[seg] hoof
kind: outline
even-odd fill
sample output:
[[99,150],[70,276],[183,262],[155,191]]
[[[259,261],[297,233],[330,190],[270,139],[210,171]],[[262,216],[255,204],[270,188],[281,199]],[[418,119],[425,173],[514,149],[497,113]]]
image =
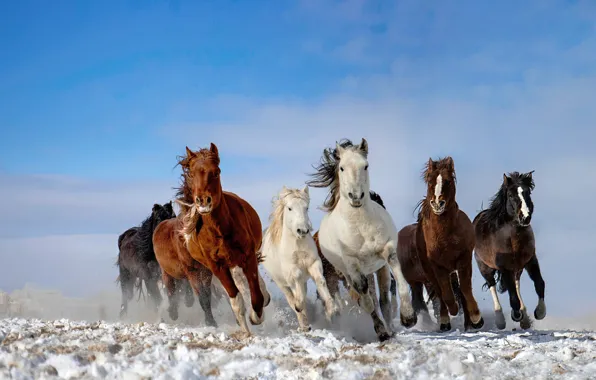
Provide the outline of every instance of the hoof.
[[523,319],[522,319],[520,323],[520,327],[524,330],[530,329],[532,326],[532,322],[528,316],[526,314]]
[[207,326],[217,328],[218,326],[218,325],[214,319],[206,319],[206,321],[205,321]]
[[307,326],[303,327],[299,327],[298,330],[299,332],[306,333],[310,332],[312,330],[311,326]]
[[452,307],[448,307],[449,313],[452,316],[458,316],[459,312],[459,308],[457,304],[455,303]]
[[449,323],[441,323],[440,326],[440,331],[443,332],[447,332],[451,330],[451,324]]
[[383,342],[388,340],[395,336],[395,333],[393,332],[391,333],[383,332],[379,334],[378,333],[378,337],[379,341]]
[[403,327],[410,328],[416,325],[417,321],[417,316],[415,313],[410,317],[406,317],[402,315],[400,315],[400,321]]
[[477,323],[475,323],[471,322],[470,325],[472,329],[477,329],[475,330],[481,329],[484,325],[484,321],[482,317],[481,317]]
[[175,310],[168,310],[169,315],[172,320],[175,321],[178,319],[178,311],[174,309]]
[[188,309],[189,308],[193,307],[194,303],[194,298],[186,298],[185,301],[185,305]]
[[506,321],[503,312],[500,310],[495,312],[495,321],[496,327],[500,330],[502,330],[506,328]]
[[545,318],[546,314],[546,308],[544,304],[544,302],[539,302],[539,303],[534,312],[534,316],[536,320],[541,320]]
[[511,312],[511,316],[512,320],[516,322],[520,322],[522,320],[523,316],[522,312],[521,311],[517,311],[513,310]]
[[264,314],[260,319],[255,312],[251,312],[249,318],[251,324],[254,325],[260,325],[263,323],[264,319]]
[[127,309],[123,307],[122,306],[119,314],[119,316],[122,320],[122,318],[126,317],[127,313]]
[[266,307],[270,304],[271,300],[271,297],[269,296],[264,303],[264,307]]

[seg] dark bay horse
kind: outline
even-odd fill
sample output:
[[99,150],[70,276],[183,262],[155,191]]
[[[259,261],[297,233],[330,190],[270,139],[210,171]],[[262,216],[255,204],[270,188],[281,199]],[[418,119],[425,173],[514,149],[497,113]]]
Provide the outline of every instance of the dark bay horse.
[[[440,319],[440,301],[435,295],[431,282],[427,279],[418,254],[417,245],[417,223],[413,223],[402,228],[398,233],[398,243],[397,250],[398,258],[403,269],[403,273],[406,280],[410,286],[412,298],[412,304],[414,309],[417,314],[423,313],[422,317],[429,321],[429,312],[427,307],[427,303],[424,299],[424,289],[426,289],[428,296],[433,302],[433,308],[435,317],[438,323]],[[453,272],[450,276],[451,285],[459,306],[463,311],[462,296],[457,273]]]
[[176,218],[167,220],[159,224],[153,235],[153,243],[157,260],[162,270],[162,280],[167,292],[169,303],[168,312],[172,320],[177,320],[179,303],[180,291],[186,284],[190,284],[190,297],[193,297],[192,290],[197,294],[201,307],[205,314],[205,323],[209,326],[218,327],[212,312],[211,300],[212,290],[211,286],[212,278],[211,271],[191,257],[187,249],[183,236],[180,232],[183,227],[184,212]]
[[492,199],[488,209],[482,211],[474,218],[474,224],[476,240],[475,255],[476,261],[482,275],[486,281],[485,287],[489,287],[493,299],[497,325],[498,329],[504,329],[506,325],[505,320],[496,290],[496,282],[499,281],[499,292],[509,292],[512,321],[519,322],[523,329],[531,328],[531,322],[527,314],[525,306],[521,298],[520,287],[520,277],[524,268],[534,283],[539,300],[533,316],[539,321],[546,316],[545,295],[545,283],[542,277],[536,251],[534,233],[530,224],[533,213],[534,207],[531,197],[531,193],[535,186],[531,172],[521,174],[516,172],[503,175],[503,182],[499,190]]
[[175,217],[171,201],[163,205],[154,204],[151,215],[144,220],[139,227],[130,228],[120,235],[118,239],[119,254],[116,264],[119,269],[119,275],[117,280],[120,284],[122,292],[122,301],[120,314],[121,318],[127,314],[128,302],[132,299],[136,282],[140,293],[142,287],[142,283],[145,282],[148,294],[152,300],[156,311],[161,303],[161,295],[157,283],[160,277],[160,268],[156,259],[152,239],[153,232],[160,222]]
[[[331,263],[325,258],[320,249],[318,237],[318,230],[313,236],[317,247],[318,253],[323,265],[323,275],[326,280],[331,295],[335,300],[339,292],[339,283],[341,282],[346,290],[350,290],[349,284],[341,273],[335,269]],[[391,274],[390,292],[392,296],[391,302],[392,304],[392,311],[393,315],[397,315],[398,310],[397,297],[397,288],[394,276]],[[371,200],[375,202],[386,209],[383,201],[379,194],[371,190],[370,193]],[[350,292],[351,296],[357,301],[357,293],[353,292]],[[317,290],[316,294],[318,299],[321,299]]]
[[459,209],[456,199],[456,176],[453,159],[448,157],[435,161],[430,158],[422,174],[427,187],[427,196],[420,201],[416,235],[417,249],[422,267],[426,277],[431,283],[435,294],[441,302],[440,313],[440,331],[449,331],[451,327],[449,315],[456,316],[459,310],[451,283],[451,273],[457,271],[463,297],[462,301],[464,308],[464,324],[466,331],[470,328],[478,329],[485,325],[472,291],[472,255],[475,243],[474,227],[466,213]]
[[179,163],[182,168],[182,183],[178,200],[187,210],[183,220],[183,227],[182,231],[186,246],[191,257],[209,269],[219,280],[228,294],[233,312],[239,325],[245,333],[250,334],[246,319],[246,310],[243,298],[232,275],[231,269],[237,267],[241,268],[246,278],[250,290],[252,311],[249,319],[253,325],[261,324],[264,319],[264,307],[270,302],[270,297],[260,278],[258,265],[259,261],[258,255],[262,242],[262,224],[256,211],[248,202],[234,193],[223,191],[220,176],[220,158],[216,145],[212,143],[209,149],[204,148],[195,152],[186,147],[186,155],[179,158]]

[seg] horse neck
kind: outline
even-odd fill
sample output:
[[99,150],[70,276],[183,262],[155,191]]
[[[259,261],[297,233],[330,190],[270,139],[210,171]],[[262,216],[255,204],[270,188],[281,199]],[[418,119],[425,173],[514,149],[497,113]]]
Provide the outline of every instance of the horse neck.
[[204,227],[214,229],[219,231],[223,234],[229,230],[231,225],[230,221],[230,210],[226,200],[225,194],[222,193],[221,200],[218,206],[211,211],[208,215],[202,216],[204,224]]

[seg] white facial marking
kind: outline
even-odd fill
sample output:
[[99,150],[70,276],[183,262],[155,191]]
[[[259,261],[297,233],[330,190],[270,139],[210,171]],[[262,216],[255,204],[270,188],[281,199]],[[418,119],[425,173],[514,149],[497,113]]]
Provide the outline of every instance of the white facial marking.
[[211,210],[211,206],[199,206],[198,209],[199,213],[203,214],[206,213],[210,212]]
[[521,202],[521,211],[525,219],[526,218],[529,216],[529,209],[527,205],[523,196],[523,191],[522,187],[518,187],[518,194],[520,198]]
[[441,196],[442,190],[442,184],[443,184],[442,180],[442,176],[439,174],[437,177],[436,181],[435,192],[435,201],[438,205],[440,194]]

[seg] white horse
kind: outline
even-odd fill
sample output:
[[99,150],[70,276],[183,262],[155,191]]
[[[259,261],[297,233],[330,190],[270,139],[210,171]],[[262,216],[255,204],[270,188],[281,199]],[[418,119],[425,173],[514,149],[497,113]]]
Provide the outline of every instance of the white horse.
[[[350,285],[359,295],[358,305],[371,315],[377,335],[381,341],[388,339],[393,335],[391,323],[393,318],[389,298],[390,268],[396,280],[401,306],[401,324],[409,328],[416,324],[417,318],[412,307],[408,285],[403,275],[397,256],[397,229],[389,213],[381,206],[371,200],[369,179],[368,146],[366,139],[362,139],[361,145],[353,145],[350,140],[344,140],[333,149],[325,149],[320,163],[316,168],[317,172],[312,175],[313,179],[306,183],[312,187],[329,188],[329,193],[323,207],[328,213],[323,217],[319,231],[319,242],[322,253],[333,266],[343,274]],[[373,299],[376,295],[374,283],[368,283],[376,271],[380,295],[380,308],[387,325],[379,318]]]
[[307,279],[312,278],[324,303],[326,318],[330,321],[340,310],[330,295],[323,273],[323,267],[315,243],[311,234],[312,228],[308,212],[310,202],[308,185],[301,189],[290,189],[284,186],[272,203],[273,209],[269,217],[270,223],[263,237],[262,254],[264,258],[262,264],[273,280],[283,292],[290,306],[295,310],[301,331],[311,331],[306,312]]

